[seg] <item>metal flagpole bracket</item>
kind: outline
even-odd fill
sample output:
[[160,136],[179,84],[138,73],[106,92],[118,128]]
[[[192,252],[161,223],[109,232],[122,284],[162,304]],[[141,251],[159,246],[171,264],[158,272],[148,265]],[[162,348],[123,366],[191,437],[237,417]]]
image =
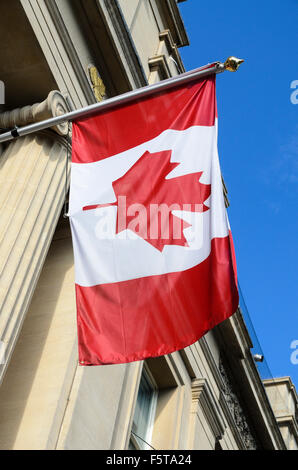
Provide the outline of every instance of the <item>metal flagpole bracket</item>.
[[87,118],[97,113],[111,109],[119,105],[127,104],[137,99],[141,99],[145,97],[161,91],[165,91],[174,87],[191,82],[197,79],[203,78],[210,75],[224,72],[225,70],[236,71],[243,60],[232,56],[227,59],[225,63],[219,62],[215,62],[193,70],[148,86],[136,89],[126,93],[99,102],[78,110],[72,111],[68,113],[22,127],[15,128],[0,135],[0,143],[48,128],[56,126],[67,121],[73,121],[77,119]]
[[11,132],[11,136],[14,138],[18,138],[19,136],[18,128],[19,129],[16,125],[10,132]]

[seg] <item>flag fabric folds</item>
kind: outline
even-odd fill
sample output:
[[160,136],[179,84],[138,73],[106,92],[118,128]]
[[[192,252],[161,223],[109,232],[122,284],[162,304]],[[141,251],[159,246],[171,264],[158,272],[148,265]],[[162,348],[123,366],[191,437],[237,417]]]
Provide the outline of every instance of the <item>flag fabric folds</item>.
[[215,76],[165,91],[73,123],[73,146],[69,213],[73,240],[75,263],[79,361],[81,365],[95,365],[124,363],[167,354],[193,344],[208,331],[234,313],[238,305],[238,294],[233,246],[225,208],[221,175],[217,150],[217,120],[215,90]]

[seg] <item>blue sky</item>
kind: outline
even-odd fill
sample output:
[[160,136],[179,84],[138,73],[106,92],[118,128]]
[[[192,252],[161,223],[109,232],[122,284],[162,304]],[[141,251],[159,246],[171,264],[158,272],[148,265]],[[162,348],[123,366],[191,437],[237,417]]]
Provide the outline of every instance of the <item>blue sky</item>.
[[235,243],[240,285],[255,329],[273,376],[290,375],[298,390],[298,366],[291,363],[291,342],[298,339],[298,278],[297,274],[298,258],[297,243],[298,221],[298,106],[291,103],[291,82],[298,79],[298,0],[251,0],[246,2],[214,0],[212,3],[200,0],[188,0],[179,5],[190,40],[190,46],[179,50],[187,70],[218,60],[223,61],[231,54],[242,58],[246,61],[236,73],[225,72],[217,76],[217,94],[219,118],[219,149],[222,171],[229,193],[230,204],[229,216]]

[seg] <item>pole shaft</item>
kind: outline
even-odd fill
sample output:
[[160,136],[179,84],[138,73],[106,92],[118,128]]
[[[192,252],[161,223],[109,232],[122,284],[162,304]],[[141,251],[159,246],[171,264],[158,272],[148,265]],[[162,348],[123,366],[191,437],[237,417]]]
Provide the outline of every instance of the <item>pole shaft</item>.
[[96,113],[108,110],[121,104],[127,104],[132,101],[152,94],[159,91],[164,91],[179,85],[190,82],[198,78],[202,78],[209,75],[223,72],[225,69],[224,63],[217,62],[191,71],[145,87],[133,90],[124,94],[120,95],[114,97],[78,110],[72,111],[63,115],[55,117],[19,128],[0,134],[0,143],[7,141],[48,128],[52,127],[67,121],[73,121],[80,118],[89,117]]

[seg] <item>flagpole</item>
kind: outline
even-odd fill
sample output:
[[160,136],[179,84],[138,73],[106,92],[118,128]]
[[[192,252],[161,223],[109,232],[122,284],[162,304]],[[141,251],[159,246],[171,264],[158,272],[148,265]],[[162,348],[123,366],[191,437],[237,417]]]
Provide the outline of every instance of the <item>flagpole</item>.
[[56,126],[64,122],[89,117],[99,112],[106,111],[116,106],[127,104],[134,100],[143,98],[159,91],[165,91],[179,85],[188,83],[198,78],[202,78],[212,74],[216,74],[224,72],[225,70],[236,71],[243,60],[233,57],[229,57],[225,63],[219,62],[215,62],[171,78],[162,81],[155,84],[136,89],[128,92],[88,106],[81,109],[72,111],[68,113],[22,127],[16,127],[0,135],[0,143],[4,142],[42,130]]

